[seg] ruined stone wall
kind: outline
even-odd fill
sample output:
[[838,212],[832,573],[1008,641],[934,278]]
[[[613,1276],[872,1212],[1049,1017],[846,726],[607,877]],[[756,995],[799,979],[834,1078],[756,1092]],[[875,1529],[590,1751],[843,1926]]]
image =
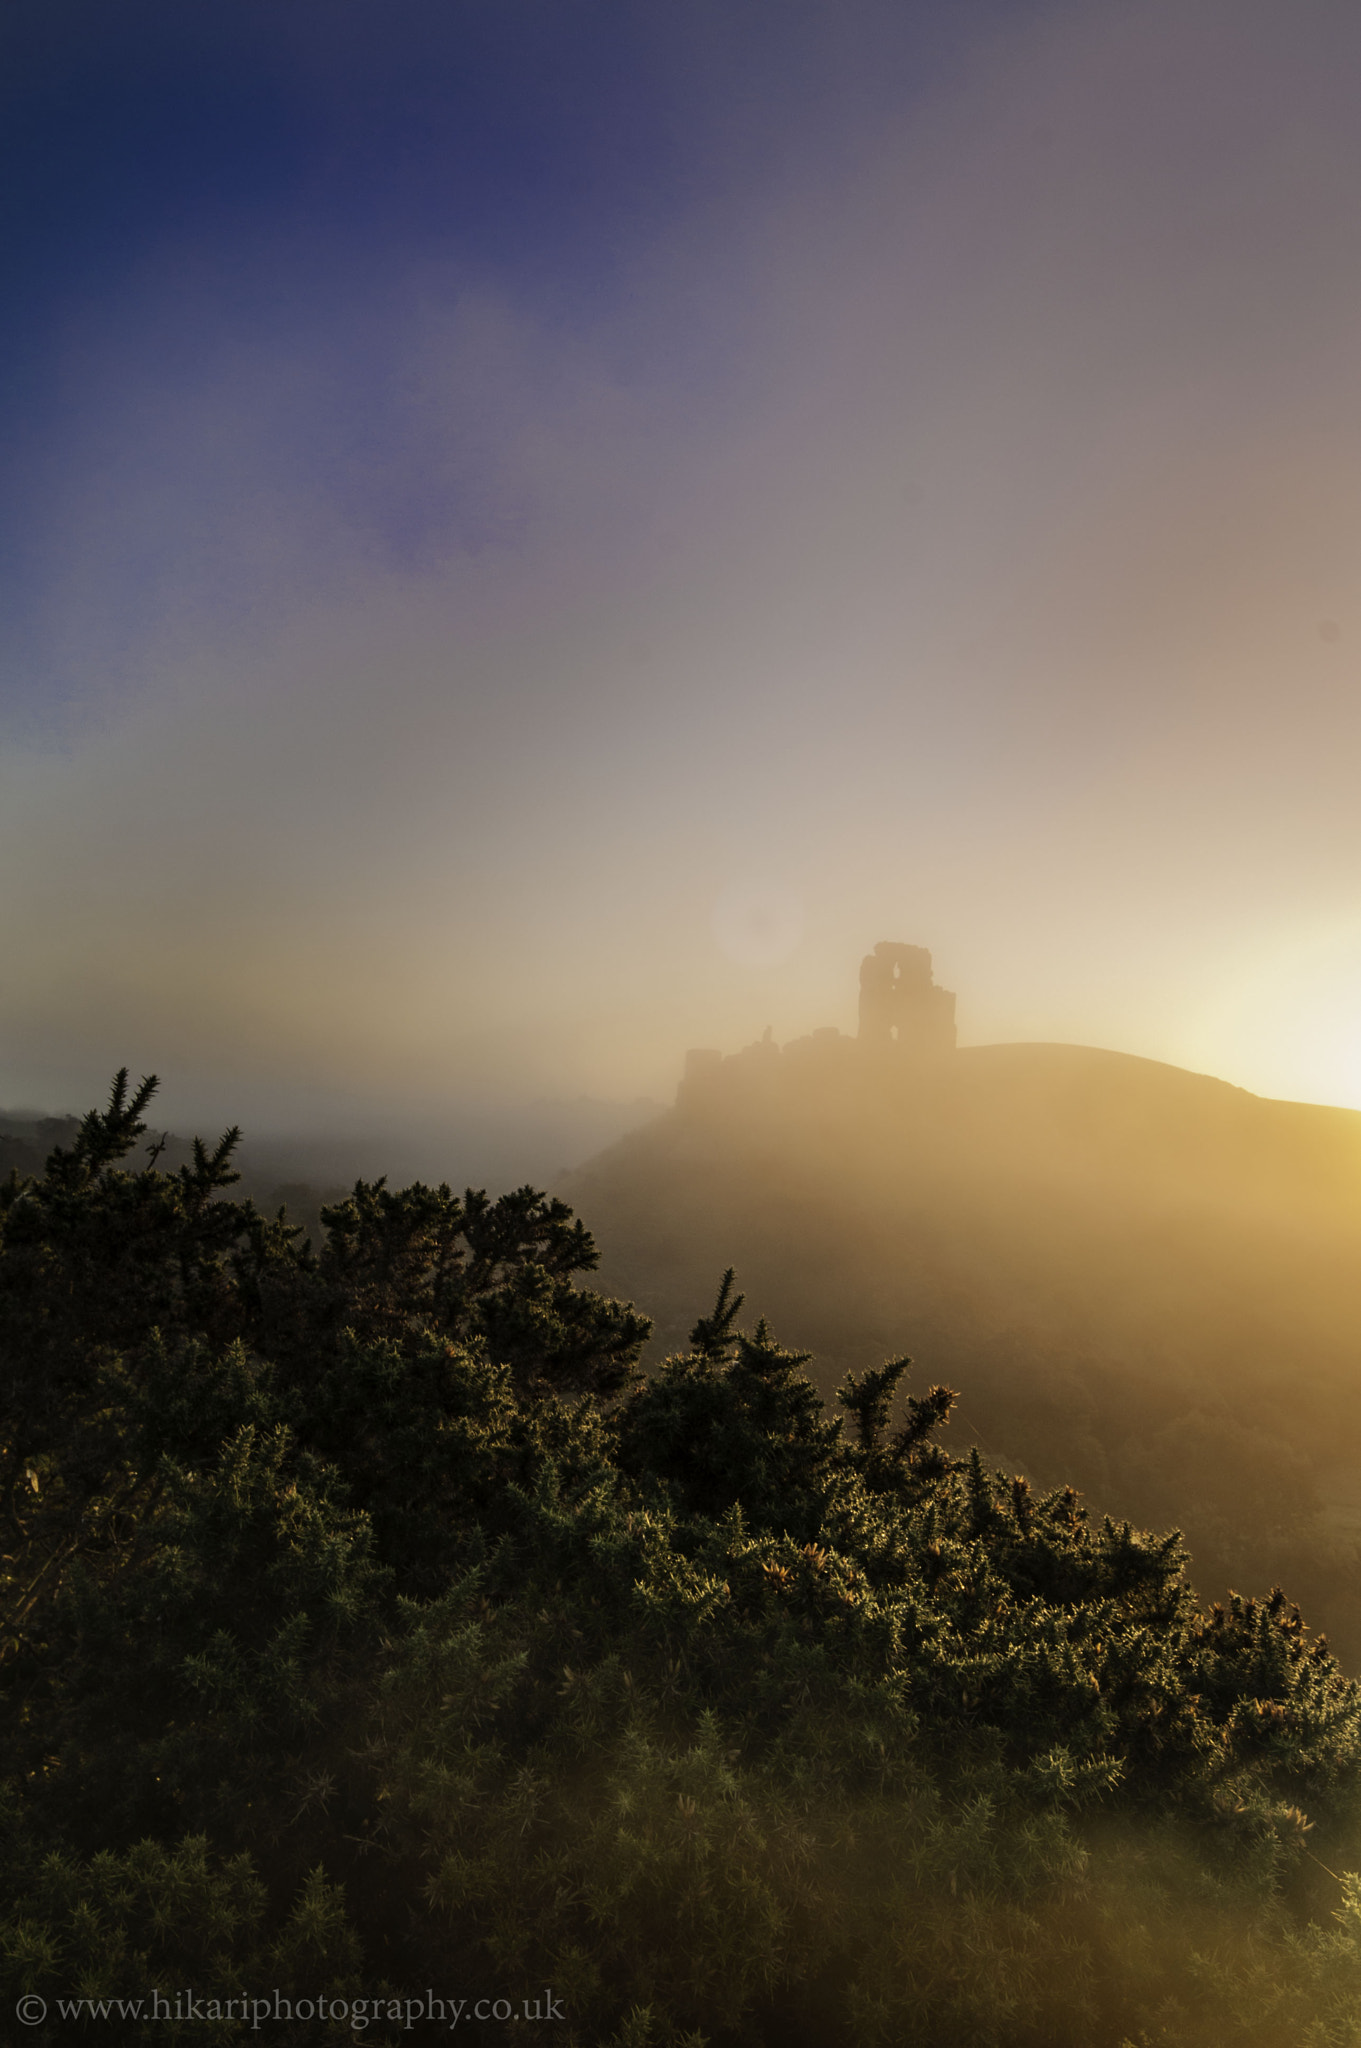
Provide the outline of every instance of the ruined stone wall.
[[862,963],[860,973],[859,1038],[862,1043],[885,1045],[895,1043],[920,1054],[954,1051],[956,1045],[955,994],[934,985],[930,952],[924,948],[893,942],[879,942]]
[[858,1038],[852,1039],[829,1027],[780,1047],[768,1030],[763,1040],[725,1057],[716,1048],[689,1051],[676,1105],[684,1111],[733,1118],[785,1113],[792,1102],[825,1102],[899,1085],[914,1089],[929,1084],[935,1058],[956,1048],[955,994],[934,985],[930,952],[923,948],[882,941],[861,965]]

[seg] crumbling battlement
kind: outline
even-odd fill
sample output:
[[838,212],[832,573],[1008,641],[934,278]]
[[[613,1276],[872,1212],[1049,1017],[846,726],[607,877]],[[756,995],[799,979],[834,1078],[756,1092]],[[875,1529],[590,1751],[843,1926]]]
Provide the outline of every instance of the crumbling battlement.
[[933,984],[931,952],[923,948],[894,942],[880,942],[861,964],[858,1037],[862,1043],[881,1044],[897,1043],[917,1053],[951,1052],[956,1048],[955,994]]

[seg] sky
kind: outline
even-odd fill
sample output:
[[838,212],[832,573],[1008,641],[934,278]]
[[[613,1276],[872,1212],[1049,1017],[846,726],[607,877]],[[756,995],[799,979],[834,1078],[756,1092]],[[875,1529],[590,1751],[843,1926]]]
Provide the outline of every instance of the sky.
[[1028,1038],[1103,1045],[1208,1071],[1261,1093],[1361,1106],[1361,13],[1344,0],[608,0],[7,0],[0,27],[0,963],[0,1104],[82,1109],[119,1065],[162,1074],[164,1115],[284,1130],[546,1097],[669,1098],[686,1049],[854,1024],[858,959],[880,938],[929,946],[969,1044]]

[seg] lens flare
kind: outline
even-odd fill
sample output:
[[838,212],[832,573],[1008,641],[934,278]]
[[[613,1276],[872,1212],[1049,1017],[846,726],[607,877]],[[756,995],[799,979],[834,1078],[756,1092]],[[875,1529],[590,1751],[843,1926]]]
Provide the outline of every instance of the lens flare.
[[776,967],[792,957],[802,942],[804,921],[802,900],[788,888],[765,881],[745,881],[731,886],[719,896],[712,913],[711,926],[719,950],[737,965],[755,968]]

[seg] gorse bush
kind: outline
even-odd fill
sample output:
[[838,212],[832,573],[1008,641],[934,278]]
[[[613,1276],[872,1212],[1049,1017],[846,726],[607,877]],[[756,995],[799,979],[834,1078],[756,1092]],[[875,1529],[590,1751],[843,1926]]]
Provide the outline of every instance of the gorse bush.
[[[905,1395],[906,1359],[846,1381],[835,1417],[763,1322],[744,1330],[731,1273],[684,1353],[641,1378],[646,1319],[578,1284],[596,1263],[591,1238],[560,1201],[365,1184],[325,1215],[321,1248],[228,1195],[235,1132],[174,1174],[128,1169],[154,1083],[119,1080],[68,1150],[0,1192],[0,1361],[4,1401],[3,2001],[48,2000],[35,2040],[79,2037],[58,1998],[144,1998],[120,2039],[249,2040],[248,1995],[341,2003],[342,2017],[268,2020],[271,2039],[405,2039],[412,1992],[537,2006],[542,2037],[584,2044],[902,2043],[979,2048],[1337,2048],[1361,2041],[1361,1888],[1355,1880],[1361,1698],[1281,1593],[1198,1610],[1179,1540],[1090,1519],[1071,1488],[1045,1494],[942,1447],[950,1391]],[[150,1992],[174,1986],[217,2001],[217,2018],[151,2018]]]

